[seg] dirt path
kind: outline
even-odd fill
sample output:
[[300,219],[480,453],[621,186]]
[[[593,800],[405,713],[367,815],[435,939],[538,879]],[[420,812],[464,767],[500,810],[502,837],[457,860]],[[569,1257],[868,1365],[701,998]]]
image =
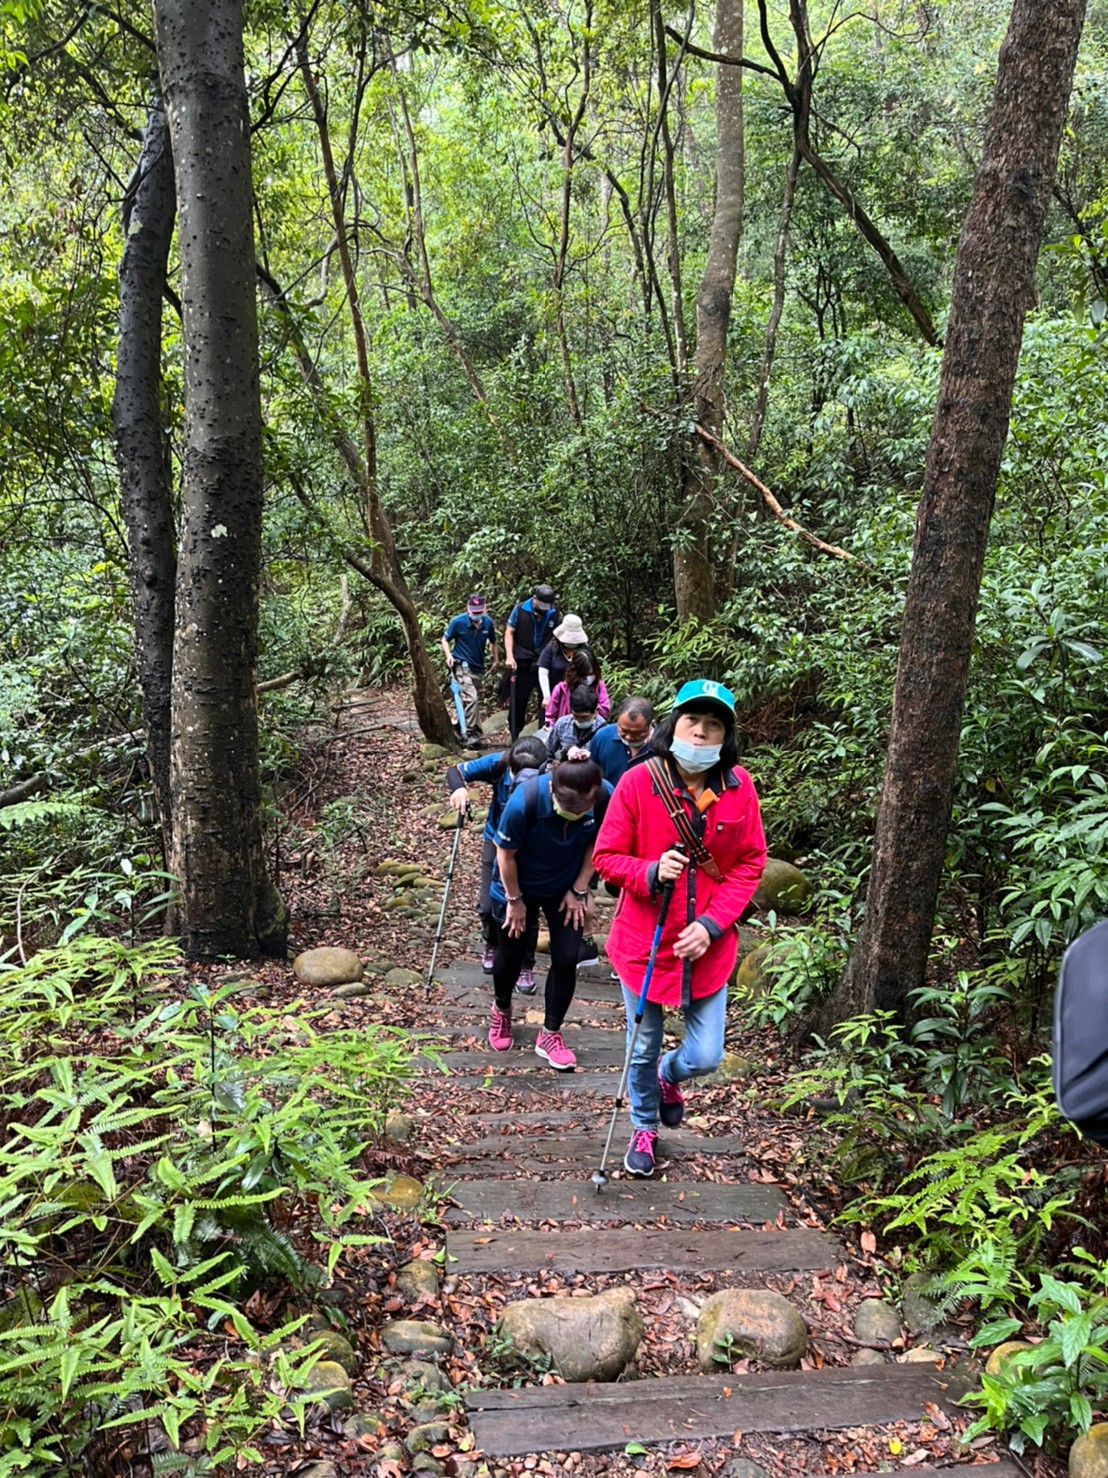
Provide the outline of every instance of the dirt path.
[[[989,1442],[955,1446],[970,1417],[951,1403],[964,1387],[955,1330],[944,1345],[902,1333],[890,1342],[859,1340],[853,1318],[862,1300],[891,1296],[889,1271],[842,1232],[827,1228],[805,1122],[777,1115],[763,1103],[782,1054],[777,1039],[730,1025],[726,1071],[691,1094],[686,1124],[663,1140],[664,1169],[652,1183],[615,1176],[599,1194],[588,1179],[600,1156],[623,1052],[622,1010],[606,963],[582,973],[565,1034],[582,1061],[573,1074],[556,1074],[532,1052],[537,1009],[517,1009],[517,1044],[509,1055],[492,1054],[484,1038],[490,994],[479,967],[475,914],[479,826],[465,834],[436,979],[429,994],[422,988],[451,840],[436,820],[445,807],[445,756],[427,757],[404,712],[373,696],[363,708],[346,710],[314,778],[284,857],[299,946],[347,944],[369,961],[368,995],[334,1001],[336,1023],[410,1025],[428,1036],[395,1141],[375,1151],[379,1171],[412,1175],[427,1191],[417,1210],[385,1209],[377,1220],[391,1241],[340,1267],[328,1300],[362,1360],[354,1389],[365,1432],[338,1414],[313,1427],[297,1458],[321,1460],[311,1477],[416,1471],[493,1478],[524,1473],[723,1474],[738,1478],[921,1468],[998,1460]],[[629,1367],[614,1384],[565,1384],[549,1361],[520,1364],[495,1331],[505,1306],[523,1300],[576,1299],[615,1288],[631,1289],[645,1330]],[[808,1331],[803,1353],[792,1369],[776,1370],[734,1347],[713,1374],[700,1370],[696,1327],[705,1301],[723,1289],[765,1290],[788,1300]],[[390,1350],[394,1323],[414,1319],[438,1326],[439,1342],[420,1366]],[[412,1260],[442,1271],[414,1294],[401,1269]],[[381,864],[418,865],[423,883],[402,886]],[[385,982],[390,967],[418,971],[405,984]],[[624,1120],[613,1143],[618,1167],[628,1131]],[[274,993],[299,989],[282,975]]]

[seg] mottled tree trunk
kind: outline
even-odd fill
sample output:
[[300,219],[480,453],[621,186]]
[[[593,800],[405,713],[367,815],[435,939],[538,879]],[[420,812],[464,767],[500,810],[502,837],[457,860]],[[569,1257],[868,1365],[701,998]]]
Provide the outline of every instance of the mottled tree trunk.
[[[742,228],[744,159],[741,67],[721,63],[716,66],[716,104],[715,203],[706,264],[697,295],[696,375],[693,393],[694,421],[721,439],[724,431],[726,354],[738,248]],[[678,619],[711,620],[717,608],[710,533],[715,519],[714,487],[719,456],[705,440],[694,435],[686,469],[683,506],[674,554],[674,577]],[[719,55],[741,58],[743,41],[743,0],[717,0],[714,46]]]
[[127,532],[135,648],[148,756],[167,860],[171,849],[172,815],[170,792],[170,721],[176,546],[166,437],[161,408],[161,309],[175,215],[173,163],[164,108],[159,99],[150,110],[136,171],[124,201],[125,244],[119,272],[120,311],[116,382],[112,408],[123,517]]
[[1015,0],[1008,34],[1001,49],[993,110],[958,255],[936,411],[927,456],[902,633],[887,761],[879,810],[866,912],[846,976],[819,1024],[876,1008],[905,1012],[907,994],[924,983],[951,811],[955,769],[986,541],[1007,429],[1025,312],[1032,300],[1035,267],[1063,129],[1085,8],[1084,0]]
[[185,423],[172,699],[171,782],[174,821],[171,866],[181,882],[184,945],[193,957],[240,956],[284,950],[285,915],[264,868],[255,688],[262,511],[262,456],[249,122],[243,70],[242,13],[238,0],[154,0],[158,53],[176,173],[185,371]]

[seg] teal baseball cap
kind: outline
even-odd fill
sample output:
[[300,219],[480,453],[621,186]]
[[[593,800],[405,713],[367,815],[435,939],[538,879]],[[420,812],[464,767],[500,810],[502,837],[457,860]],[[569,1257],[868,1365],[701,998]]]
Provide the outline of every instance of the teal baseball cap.
[[707,707],[719,709],[728,720],[735,722],[735,700],[732,692],[721,684],[708,680],[692,680],[685,683],[680,689],[675,698],[672,711],[676,713],[691,708],[699,710]]

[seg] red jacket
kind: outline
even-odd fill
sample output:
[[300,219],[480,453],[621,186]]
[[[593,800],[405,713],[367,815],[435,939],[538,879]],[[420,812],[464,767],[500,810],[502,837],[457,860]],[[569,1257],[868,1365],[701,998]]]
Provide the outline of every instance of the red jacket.
[[[703,840],[720,870],[719,882],[691,861],[675,885],[648,993],[649,1000],[669,1007],[712,994],[726,984],[734,968],[738,946],[735,925],[756,890],[764,868],[766,849],[757,795],[748,772],[738,766],[727,776],[724,791],[705,809]],[[636,993],[640,991],[658,917],[660,892],[651,890],[657,862],[678,840],[676,829],[660,797],[653,790],[650,767],[644,764],[629,769],[616,786],[595,843],[593,864],[602,877],[622,889],[606,948],[622,982]],[[672,953],[675,939],[692,919],[703,924],[713,938],[707,952],[689,968]],[[677,784],[673,792],[695,823],[697,819],[692,797]]]

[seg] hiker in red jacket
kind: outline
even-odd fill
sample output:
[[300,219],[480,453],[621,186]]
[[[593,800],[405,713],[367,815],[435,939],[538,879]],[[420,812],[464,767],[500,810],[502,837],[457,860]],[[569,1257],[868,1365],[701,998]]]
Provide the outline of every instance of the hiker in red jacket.
[[[654,1171],[659,1123],[675,1128],[685,1113],[681,1082],[712,1072],[722,1059],[728,984],[737,956],[736,924],[758,886],[767,856],[758,800],[750,775],[738,765],[733,694],[717,683],[697,680],[685,684],[652,738],[653,758],[628,770],[614,792],[596,841],[592,863],[603,878],[622,889],[606,948],[622,985],[630,1035],[655,930],[663,885],[674,884],[628,1081],[633,1133],[623,1164],[631,1175],[648,1176]],[[664,1008],[680,1006],[686,1018],[682,1045],[661,1057]]]

